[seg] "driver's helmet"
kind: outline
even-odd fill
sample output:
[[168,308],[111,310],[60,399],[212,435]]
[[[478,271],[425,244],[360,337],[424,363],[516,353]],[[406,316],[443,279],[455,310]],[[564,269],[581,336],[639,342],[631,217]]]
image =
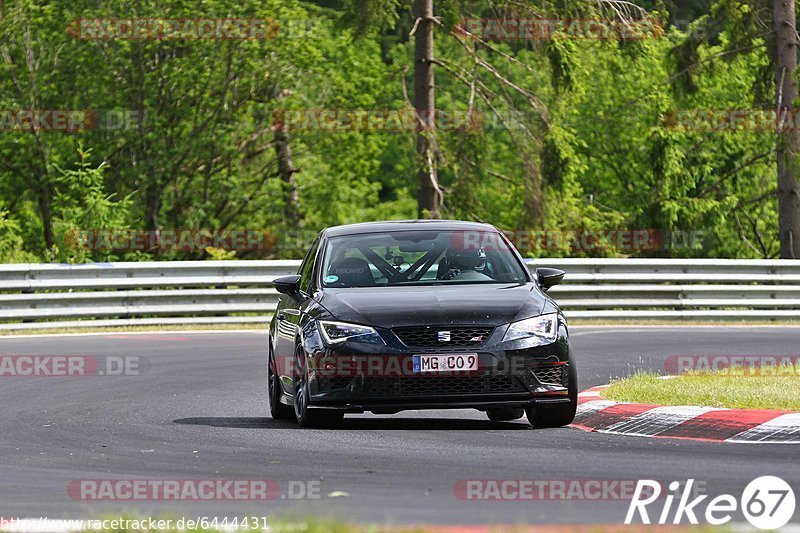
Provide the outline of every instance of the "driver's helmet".
[[451,248],[447,251],[446,255],[449,267],[464,270],[483,270],[486,262],[486,254],[483,248],[472,250],[460,250]]

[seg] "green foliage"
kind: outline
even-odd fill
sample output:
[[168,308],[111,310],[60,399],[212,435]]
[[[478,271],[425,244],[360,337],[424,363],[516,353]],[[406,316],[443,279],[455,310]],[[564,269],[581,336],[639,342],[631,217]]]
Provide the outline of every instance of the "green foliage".
[[348,0],[348,8],[345,15],[351,20],[352,26],[356,35],[363,36],[371,30],[385,30],[391,27],[398,17],[397,10],[400,4],[399,0]]
[[[416,217],[416,130],[288,127],[284,132],[295,171],[287,175],[278,160],[277,117],[288,111],[413,111],[413,52],[411,0],[266,0],[254,3],[235,1],[129,0],[19,0],[0,4],[0,110],[56,109],[130,112],[125,127],[74,132],[0,131],[0,261],[58,260],[67,262],[163,259],[299,257],[305,243],[263,251],[208,249],[117,254],[74,246],[75,232],[106,229],[220,230],[251,229],[306,239],[325,226],[368,220]],[[585,40],[561,33],[549,41],[504,40],[483,42],[467,37],[456,28],[463,18],[612,17],[619,15],[607,2],[436,0],[436,97],[438,110],[472,115],[467,127],[438,129],[432,136],[446,217],[488,221],[506,230],[544,232],[603,232],[621,230],[697,231],[707,236],[701,247],[635,251],[601,239],[593,249],[573,249],[569,243],[523,250],[527,255],[651,255],[735,257],[772,257],[777,253],[773,134],[762,132],[677,128],[670,120],[680,110],[748,109],[770,105],[773,89],[769,35],[762,32],[763,6],[731,0],[639,3],[660,20],[697,19],[693,23],[641,41]],[[123,18],[263,18],[279,21],[282,31],[268,40],[76,39],[65,30],[77,18]],[[644,16],[631,4],[623,4],[629,17]]]
[[207,247],[206,250],[209,260],[231,260],[236,258],[236,251],[227,250],[214,247]]
[[24,251],[24,243],[22,235],[21,227],[18,221],[11,217],[4,204],[0,203],[0,262],[7,263],[37,262],[33,254]]
[[[53,205],[55,236],[56,245],[54,249],[56,259],[62,262],[84,262],[91,256],[81,245],[80,235],[84,232],[94,232],[102,230],[122,230],[130,218],[131,198],[116,199],[116,194],[107,192],[104,177],[108,165],[104,162],[93,168],[91,161],[91,151],[79,147],[77,162],[74,169],[62,169],[56,166],[59,176],[54,180],[55,194]],[[113,259],[115,256],[106,256],[105,259]]]

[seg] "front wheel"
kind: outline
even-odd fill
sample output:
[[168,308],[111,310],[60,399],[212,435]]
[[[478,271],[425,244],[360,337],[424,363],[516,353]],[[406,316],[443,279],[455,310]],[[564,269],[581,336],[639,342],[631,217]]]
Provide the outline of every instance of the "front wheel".
[[344,413],[337,411],[329,411],[317,409],[310,407],[310,401],[309,380],[305,362],[305,356],[302,347],[298,347],[296,359],[297,363],[295,366],[297,370],[294,383],[293,413],[297,422],[300,427],[323,427],[335,425],[343,420]]
[[282,388],[272,352],[270,348],[268,368],[268,390],[269,404],[271,417],[275,420],[290,420],[294,419],[294,411],[291,406],[286,405],[280,402],[282,394]]
[[566,426],[572,423],[575,417],[577,406],[578,385],[577,380],[577,371],[574,361],[570,361],[569,365],[568,382],[568,392],[569,402],[552,405],[542,405],[525,408],[526,415],[531,425],[540,428],[549,428]]

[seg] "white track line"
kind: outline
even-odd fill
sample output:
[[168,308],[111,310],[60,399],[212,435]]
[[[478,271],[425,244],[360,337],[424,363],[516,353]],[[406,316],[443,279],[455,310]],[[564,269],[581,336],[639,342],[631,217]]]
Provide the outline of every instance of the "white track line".
[[726,442],[737,443],[764,443],[787,444],[800,444],[800,413],[790,413],[782,415],[736,435],[726,440]]
[[617,402],[606,400],[593,400],[578,405],[577,407],[576,416],[586,415],[601,411],[609,407],[613,406],[617,404]]
[[667,407],[657,407],[633,416],[627,420],[621,421],[599,431],[603,433],[618,434],[638,436],[654,436],[707,412],[721,410],[716,408],[689,406],[671,406]]

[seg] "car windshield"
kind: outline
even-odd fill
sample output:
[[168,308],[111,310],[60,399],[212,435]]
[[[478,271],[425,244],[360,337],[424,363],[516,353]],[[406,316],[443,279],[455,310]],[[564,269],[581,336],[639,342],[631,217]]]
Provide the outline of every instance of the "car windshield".
[[328,288],[370,287],[376,286],[507,283],[525,283],[528,279],[523,269],[504,237],[499,232],[483,231],[438,231],[424,230],[352,235],[329,238],[325,249],[322,273],[322,286]]

